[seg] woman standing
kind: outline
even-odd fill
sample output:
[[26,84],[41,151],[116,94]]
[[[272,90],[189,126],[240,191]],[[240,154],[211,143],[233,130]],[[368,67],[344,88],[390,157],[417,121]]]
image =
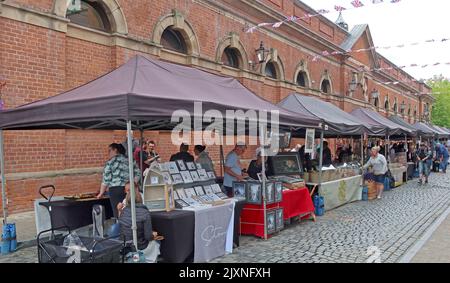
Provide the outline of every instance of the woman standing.
[[209,156],[208,152],[206,152],[206,146],[200,145],[196,145],[194,148],[194,153],[197,157],[196,162],[197,163],[201,164],[203,170],[204,169],[207,171],[211,171],[215,172],[214,167],[214,165],[210,157]]
[[420,149],[417,152],[417,158],[420,177],[419,182],[419,184],[428,184],[428,179],[430,172],[430,162],[433,156],[431,151],[424,142],[420,145]]
[[380,147],[373,147],[371,151],[371,156],[369,160],[363,167],[363,169],[367,169],[368,167],[372,167],[375,177],[375,181],[377,189],[377,198],[380,199],[382,195],[384,188],[385,175],[388,170],[387,166],[387,162],[385,157],[379,153],[380,149]]
[[[106,190],[108,190],[112,209],[115,218],[118,218],[117,204],[123,201],[126,195],[125,190],[125,185],[129,180],[129,164],[128,159],[125,155],[125,148],[120,144],[112,143],[114,144],[109,145],[109,153],[110,159],[106,164],[104,169],[102,183],[100,188],[100,192],[97,196],[97,198],[102,197]],[[135,182],[139,182],[141,173],[138,167],[135,162],[133,162],[134,172],[134,178]]]

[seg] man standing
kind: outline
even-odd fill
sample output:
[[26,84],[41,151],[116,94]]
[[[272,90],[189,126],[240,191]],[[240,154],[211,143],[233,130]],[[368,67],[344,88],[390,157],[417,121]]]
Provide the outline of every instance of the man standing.
[[446,173],[446,169],[448,164],[449,157],[449,153],[446,147],[442,144],[438,143],[436,146],[436,159],[440,161],[440,168],[441,168],[443,173]]
[[194,157],[188,152],[189,150],[189,145],[182,143],[180,146],[180,151],[177,153],[171,156],[170,161],[173,161],[182,160],[185,162],[194,162]]
[[240,158],[246,150],[246,146],[244,143],[238,142],[235,147],[226,157],[225,165],[224,170],[225,172],[224,177],[224,181],[223,185],[225,192],[229,197],[233,197],[233,192],[232,185],[233,181],[243,181],[244,177],[242,173],[242,168]]

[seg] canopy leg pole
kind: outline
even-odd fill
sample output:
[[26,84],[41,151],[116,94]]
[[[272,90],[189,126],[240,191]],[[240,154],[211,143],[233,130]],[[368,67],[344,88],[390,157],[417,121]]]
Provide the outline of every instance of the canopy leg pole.
[[322,182],[322,175],[323,157],[323,146],[324,136],[324,132],[325,131],[321,130],[320,139],[320,146],[319,163],[319,176],[318,180],[319,186],[319,196],[321,191],[322,190],[320,190]]
[[262,173],[261,171],[262,177],[262,190],[263,204],[264,224],[264,239],[267,240],[267,221],[266,216],[267,218],[266,203],[266,174],[265,157],[266,155],[265,150],[266,150],[265,146],[266,140],[265,141],[266,133],[265,128],[262,124],[260,127],[260,138],[261,148],[262,168]]
[[4,130],[0,129],[0,159],[1,159],[0,163],[1,169],[0,167],[1,172],[1,176],[2,194],[2,201],[3,217],[3,221],[5,225],[7,222],[7,208],[6,187],[5,166],[4,158],[5,160],[4,151],[4,140],[3,131]]
[[362,133],[361,138],[361,150],[360,148],[361,152],[361,166],[364,165],[364,136]]
[[135,194],[134,173],[134,163],[132,149],[132,136],[131,132],[132,128],[130,119],[127,122],[127,131],[128,151],[129,173],[130,188],[131,200],[132,224],[133,242],[137,250],[138,247],[137,244],[137,237],[136,214]]
[[144,139],[143,134],[144,136],[144,132],[141,128],[140,133],[140,168],[142,173],[140,177],[140,185],[143,186],[143,171],[145,170],[142,170],[144,161],[143,160],[143,145]]
[[224,177],[224,155],[223,146],[221,142],[220,147],[220,164],[221,172],[221,176]]

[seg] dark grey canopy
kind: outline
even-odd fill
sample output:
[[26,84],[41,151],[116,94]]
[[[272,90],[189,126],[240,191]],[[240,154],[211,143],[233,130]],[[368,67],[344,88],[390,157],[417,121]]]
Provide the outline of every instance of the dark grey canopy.
[[433,125],[429,125],[429,127],[436,130],[437,136],[439,138],[447,138],[449,137],[449,133],[443,129],[438,126]]
[[421,134],[420,131],[419,131],[410,124],[405,121],[401,118],[399,116],[393,115],[394,116],[390,116],[388,119],[395,123],[400,125],[411,130],[412,134],[420,135]]
[[264,110],[268,111],[275,110],[280,112],[280,124],[293,128],[299,127],[317,128],[322,121],[311,115],[292,113],[269,102],[254,94],[235,79],[230,77],[224,77],[194,68],[151,59],[141,56],[135,56],[122,66],[84,85],[58,95],[9,110],[0,112],[0,129],[62,129],[66,128],[101,129],[126,129],[125,121],[132,120],[134,128],[146,130],[171,130],[177,123],[171,122],[172,112],[181,109],[194,116],[194,102],[202,102],[202,114],[209,110],[217,110],[224,116],[228,110]]
[[282,107],[288,110],[299,114],[303,114],[305,113],[313,115],[318,118],[324,120],[329,129],[326,132],[326,136],[334,135],[335,136],[359,136],[364,133],[372,134],[372,129],[377,133],[380,129],[376,127],[375,128],[370,125],[366,127],[356,118],[338,107],[332,104],[313,97],[296,94],[291,94],[280,102],[278,106]]
[[433,137],[437,135],[438,133],[435,129],[431,128],[427,125],[426,124],[421,122],[416,122],[418,123],[413,124],[413,127],[419,131],[424,135]]
[[399,135],[406,134],[411,135],[413,134],[411,130],[396,123],[395,123],[388,119],[384,117],[378,113],[368,109],[360,108],[353,110],[350,114],[359,119],[363,123],[375,127],[379,127],[383,129],[383,134],[392,136],[393,135]]

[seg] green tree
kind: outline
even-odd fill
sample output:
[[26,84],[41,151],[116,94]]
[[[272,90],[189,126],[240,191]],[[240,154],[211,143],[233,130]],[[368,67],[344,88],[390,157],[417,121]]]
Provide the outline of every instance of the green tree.
[[444,78],[441,74],[440,76],[436,76],[432,79],[428,80],[427,84],[431,87],[433,91],[433,95],[436,100],[433,106],[432,113],[432,122],[436,125],[445,127],[450,128],[450,82],[448,78]]

